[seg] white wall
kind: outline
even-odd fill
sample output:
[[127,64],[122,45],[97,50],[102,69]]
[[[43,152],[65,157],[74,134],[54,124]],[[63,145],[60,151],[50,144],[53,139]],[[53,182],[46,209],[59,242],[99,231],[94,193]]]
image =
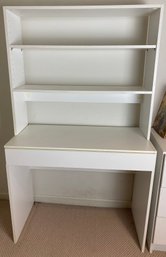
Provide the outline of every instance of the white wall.
[[[89,172],[87,173],[80,171],[73,171],[63,172],[65,171],[48,172],[43,170],[34,172],[34,184],[36,199],[39,200],[44,200],[54,202],[70,203],[101,206],[128,206],[130,202],[133,182],[133,175],[129,174],[127,175],[103,173],[93,173]],[[0,86],[1,90],[0,99],[0,197],[5,198],[7,195],[7,188],[3,145],[13,136],[13,125],[12,120],[10,99],[9,84],[7,66],[3,22],[2,7],[0,13],[0,77],[1,81]],[[152,0],[140,1],[132,0],[128,1],[124,0],[83,0],[74,0],[68,1],[56,0],[58,1],[50,0],[1,0],[1,6],[6,5],[35,5],[78,4],[137,4],[164,3],[166,7],[165,0],[158,1]],[[163,31],[161,43],[161,50],[159,62],[159,68],[157,80],[157,86],[154,110],[154,116],[155,116],[161,99],[166,87],[166,73],[165,69],[166,57],[166,30],[163,25]],[[166,25],[166,14],[165,12],[164,23]]]

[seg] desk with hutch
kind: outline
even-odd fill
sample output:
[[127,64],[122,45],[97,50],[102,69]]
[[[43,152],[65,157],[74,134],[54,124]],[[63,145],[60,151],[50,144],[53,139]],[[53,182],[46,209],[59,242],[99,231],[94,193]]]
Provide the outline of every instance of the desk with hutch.
[[31,169],[48,168],[53,172],[53,168],[74,169],[79,169],[83,171],[131,172],[135,174],[133,194],[131,207],[142,252],[145,246],[156,157],[156,151],[149,140],[150,134],[159,50],[163,7],[159,5],[105,5],[87,6],[14,6],[4,7],[4,14],[9,71],[13,117],[15,136],[5,146],[7,174],[14,241],[16,244],[34,202],[32,184]]

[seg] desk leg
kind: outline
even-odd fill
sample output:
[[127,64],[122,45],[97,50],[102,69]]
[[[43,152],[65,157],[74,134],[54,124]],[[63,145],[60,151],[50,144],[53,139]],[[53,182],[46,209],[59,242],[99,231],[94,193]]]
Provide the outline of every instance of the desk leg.
[[10,204],[11,216],[13,233],[14,243],[16,243],[20,235],[26,221],[31,210],[32,206],[34,202],[33,197],[33,193],[32,178],[31,171],[26,167],[12,166],[6,166],[8,183],[9,196]]
[[141,172],[135,174],[134,185],[132,203],[132,211],[138,237],[141,248],[141,251],[144,253],[146,240],[148,223],[150,207],[151,198],[152,194],[152,188],[153,182],[154,172]]

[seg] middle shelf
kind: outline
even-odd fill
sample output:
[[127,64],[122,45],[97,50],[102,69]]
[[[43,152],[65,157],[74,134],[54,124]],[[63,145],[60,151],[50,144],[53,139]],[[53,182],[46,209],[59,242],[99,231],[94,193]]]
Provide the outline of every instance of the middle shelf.
[[59,85],[23,85],[13,89],[15,95],[19,94],[23,94],[24,101],[48,102],[75,102],[108,103],[140,103],[142,95],[151,95],[153,92],[142,87],[130,86],[91,86],[85,85],[87,86]]
[[130,49],[142,49],[146,50],[151,49],[156,49],[156,45],[147,45],[149,44],[141,45],[118,45],[120,44],[115,45],[111,45],[105,44],[107,45],[10,45],[10,49],[23,49],[21,50],[28,49],[45,49],[66,50],[64,49],[73,50],[71,49],[76,50],[95,50],[99,49],[100,50],[111,50]]
[[17,87],[24,84],[29,85],[64,85],[83,86],[81,85],[90,86],[104,86],[117,85],[121,86],[130,85],[142,85],[148,90],[152,91],[153,87],[152,76],[154,68],[152,61],[156,56],[155,46],[151,45],[128,45],[124,46],[120,45],[112,46],[46,46],[23,46],[19,46],[11,49],[10,53],[11,71],[12,72],[13,88]]

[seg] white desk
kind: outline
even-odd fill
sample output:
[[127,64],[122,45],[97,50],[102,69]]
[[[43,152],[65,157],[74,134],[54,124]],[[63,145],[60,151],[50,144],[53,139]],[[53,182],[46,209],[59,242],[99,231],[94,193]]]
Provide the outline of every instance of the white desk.
[[142,252],[144,251],[146,238],[150,204],[156,157],[156,151],[150,142],[143,138],[141,131],[137,128],[123,128],[123,133],[121,133],[121,128],[107,127],[81,126],[67,126],[45,125],[29,125],[23,131],[8,142],[5,146],[9,194],[11,211],[12,223],[14,242],[16,243],[23,228],[34,202],[32,185],[31,168],[36,169],[43,167],[51,168],[62,168],[83,169],[83,170],[116,172],[121,171],[131,171],[135,172],[135,177],[132,204],[132,212]]

